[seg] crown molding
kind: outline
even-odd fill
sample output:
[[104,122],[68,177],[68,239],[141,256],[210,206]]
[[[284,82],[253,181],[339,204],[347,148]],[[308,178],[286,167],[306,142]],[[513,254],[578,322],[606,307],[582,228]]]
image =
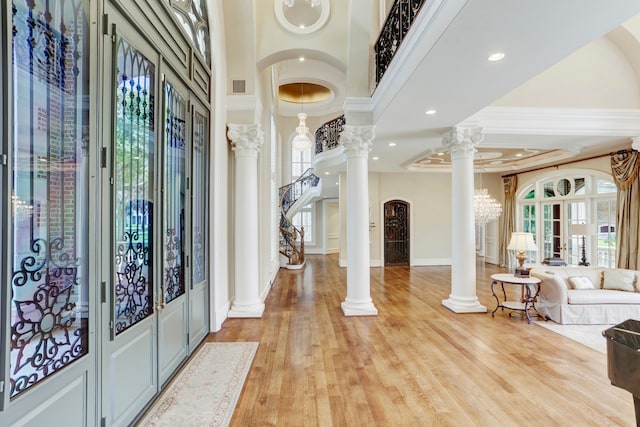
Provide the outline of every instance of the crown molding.
[[509,134],[556,135],[607,136],[632,137],[640,135],[640,109],[590,109],[578,108],[574,109],[556,108],[487,107],[460,123],[463,124],[468,122],[481,123],[485,134]]
[[260,100],[257,96],[253,95],[227,95],[226,101],[227,111],[232,112],[245,112],[249,111],[256,112],[261,112],[263,108]]

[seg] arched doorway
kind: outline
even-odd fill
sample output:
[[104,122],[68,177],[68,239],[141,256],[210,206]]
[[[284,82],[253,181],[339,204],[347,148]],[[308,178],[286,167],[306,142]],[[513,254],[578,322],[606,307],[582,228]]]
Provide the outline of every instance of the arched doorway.
[[409,265],[409,203],[399,200],[392,200],[384,203],[384,255],[385,265]]

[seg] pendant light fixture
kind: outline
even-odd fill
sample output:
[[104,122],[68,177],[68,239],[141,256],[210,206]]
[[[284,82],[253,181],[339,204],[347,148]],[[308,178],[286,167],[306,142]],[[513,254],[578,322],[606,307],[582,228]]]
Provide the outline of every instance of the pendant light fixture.
[[308,135],[309,129],[306,125],[306,121],[307,115],[304,111],[304,83],[300,83],[301,91],[300,101],[301,103],[301,112],[297,114],[299,120],[299,124],[296,128],[297,135],[293,138],[292,145],[293,149],[297,151],[304,151],[309,149],[313,146],[313,142],[311,140]]

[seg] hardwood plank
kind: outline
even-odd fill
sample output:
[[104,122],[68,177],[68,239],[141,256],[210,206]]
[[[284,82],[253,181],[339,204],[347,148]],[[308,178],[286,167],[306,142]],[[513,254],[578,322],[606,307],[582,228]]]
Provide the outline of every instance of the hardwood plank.
[[346,270],[338,267],[337,255],[309,257],[304,271],[280,271],[268,298],[263,319],[227,319],[220,331],[209,336],[208,341],[258,341],[260,345],[232,419],[232,426],[359,426],[363,425],[400,426],[448,425],[453,426],[523,425],[568,426],[633,426],[635,419],[632,396],[627,392],[611,385],[607,377],[606,356],[534,324],[527,324],[526,319],[499,311],[492,318],[490,313],[496,305],[490,290],[490,274],[507,272],[497,267],[479,262],[477,266],[477,292],[480,302],[488,308],[488,313],[454,314],[440,303],[450,294],[450,267],[392,267],[371,269],[371,294],[380,315],[368,317],[344,317],[339,306],[346,294]]

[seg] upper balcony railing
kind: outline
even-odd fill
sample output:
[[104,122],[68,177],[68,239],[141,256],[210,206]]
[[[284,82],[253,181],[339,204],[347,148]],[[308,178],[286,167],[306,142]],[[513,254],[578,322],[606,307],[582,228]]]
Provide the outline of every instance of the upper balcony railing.
[[316,147],[315,153],[318,154],[336,148],[339,144],[340,133],[344,130],[345,122],[345,116],[343,115],[325,123],[318,128],[315,133]]
[[375,87],[377,87],[397,51],[426,0],[395,0],[379,36],[375,46],[375,61],[376,65],[375,78]]

